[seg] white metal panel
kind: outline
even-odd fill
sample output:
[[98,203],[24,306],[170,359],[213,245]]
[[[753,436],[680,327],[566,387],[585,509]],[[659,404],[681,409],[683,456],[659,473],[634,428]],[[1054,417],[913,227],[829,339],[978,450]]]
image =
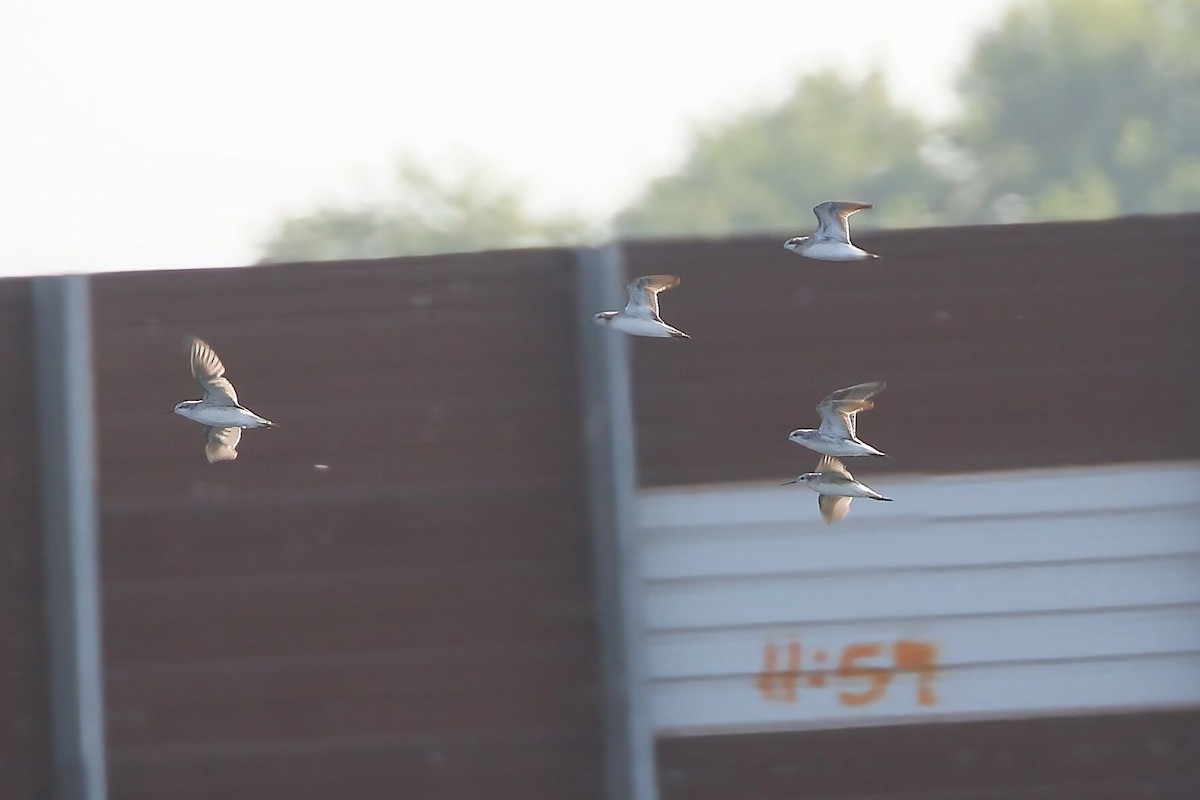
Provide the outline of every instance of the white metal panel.
[[[1062,562],[1080,558],[1083,552],[1093,559],[1183,555],[1197,553],[1196,519],[1176,506],[1160,506],[1135,513],[1083,514],[1055,520],[1053,534],[1048,536],[1040,521],[1028,525],[1014,519],[980,519],[965,527],[960,520],[924,520],[913,517],[902,518],[883,526],[871,525],[844,537],[837,528],[807,526],[802,530],[794,523],[729,527],[723,537],[712,538],[715,529],[692,535],[652,535],[643,545],[643,576],[655,581],[697,577],[754,576],[768,573],[947,567],[1016,563]],[[1129,535],[1132,526],[1141,531],[1135,536]],[[815,507],[803,510],[815,515]]]
[[1154,463],[938,477],[894,477],[866,482],[898,499],[890,504],[856,501],[848,519],[832,528],[821,522],[810,490],[751,484],[649,490],[641,492],[642,571],[645,578],[644,611],[654,723],[660,734],[828,726],[1200,703],[1200,463]]
[[[818,649],[835,657],[854,642],[883,643],[905,640],[937,644],[952,642],[953,648],[941,647],[936,661],[939,669],[994,663],[1083,659],[1136,654],[1153,655],[1200,651],[1200,605],[1019,615],[912,618],[907,620],[881,620],[797,626],[770,626],[655,635],[648,668],[651,679],[695,678],[728,675],[757,676],[764,668],[764,650],[773,643],[777,648],[797,641],[811,656]],[[812,659],[804,659],[805,668],[813,669]],[[825,668],[836,666],[830,657]]]
[[921,617],[948,614],[1026,613],[1100,607],[1200,603],[1200,555],[1130,561],[1010,566],[855,574],[779,575],[652,584],[646,600],[645,621],[650,630],[751,625],[819,620],[853,620],[884,617]]
[[877,701],[847,706],[842,692],[860,697],[870,688],[865,678],[848,681],[832,680],[814,689],[802,675],[792,695],[784,682],[777,679],[769,695],[752,681],[732,678],[671,682],[654,687],[652,712],[660,735],[685,735],[725,732],[836,727],[858,725],[911,723],[989,717],[1012,717],[1021,713],[1058,714],[1200,705],[1200,653],[1126,660],[1066,661],[987,666],[938,673],[932,682],[931,703],[922,705],[917,675],[895,675]]
[[[1156,462],[1095,467],[1024,470],[949,475],[870,477],[870,459],[845,459],[857,477],[887,495],[897,497],[893,504],[856,499],[852,515],[867,510],[870,516],[916,516],[927,518],[1035,515],[1111,510],[1122,511],[1200,501],[1200,467],[1194,462]],[[825,527],[817,516],[799,512],[800,506],[816,507],[816,496],[805,487],[752,483],[643,489],[639,520],[644,528],[657,530],[693,526],[704,528],[731,523],[788,522]],[[798,472],[812,468],[806,460]],[[811,465],[820,457],[812,454]]]

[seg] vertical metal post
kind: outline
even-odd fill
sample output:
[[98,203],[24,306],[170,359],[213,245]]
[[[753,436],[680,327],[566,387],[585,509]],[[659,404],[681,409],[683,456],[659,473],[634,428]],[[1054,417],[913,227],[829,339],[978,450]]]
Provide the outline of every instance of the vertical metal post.
[[81,275],[35,279],[33,288],[44,548],[54,799],[59,800],[106,800],[106,785],[97,538],[96,469],[89,280]]
[[589,506],[594,553],[604,705],[605,743],[605,799],[610,800],[654,800],[658,797],[653,732],[649,709],[643,640],[642,593],[636,518],[637,469],[630,372],[630,345],[628,336],[593,324],[592,317],[597,311],[623,308],[625,304],[620,246],[615,243],[576,252],[581,380],[583,401]]

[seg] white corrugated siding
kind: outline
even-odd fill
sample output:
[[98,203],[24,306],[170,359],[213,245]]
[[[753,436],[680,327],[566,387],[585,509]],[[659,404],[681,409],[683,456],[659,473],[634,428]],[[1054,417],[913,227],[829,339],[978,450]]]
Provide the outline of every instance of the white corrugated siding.
[[816,509],[816,495],[805,487],[746,484],[643,490],[639,499],[647,656],[655,728],[665,734],[839,726],[1200,704],[1200,463],[1159,463],[934,477],[870,476],[869,463],[847,460],[859,478],[897,501],[856,500],[846,520],[826,527]]

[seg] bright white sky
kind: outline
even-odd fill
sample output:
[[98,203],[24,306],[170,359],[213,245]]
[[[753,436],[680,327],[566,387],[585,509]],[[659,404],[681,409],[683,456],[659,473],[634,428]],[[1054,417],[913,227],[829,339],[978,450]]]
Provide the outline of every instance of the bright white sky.
[[385,195],[397,157],[408,154],[438,170],[472,162],[524,188],[536,210],[575,210],[602,220],[634,197],[647,180],[680,164],[696,127],[784,98],[800,74],[832,66],[855,76],[882,67],[898,99],[935,119],[951,113],[954,75],[979,30],[996,21],[1010,0],[845,0],[752,0],[707,4],[681,0],[612,0],[584,3],[544,0],[216,0],[192,4],[152,0],[6,0],[0,23],[0,274],[242,265],[252,262],[273,221],[326,200],[364,200]]

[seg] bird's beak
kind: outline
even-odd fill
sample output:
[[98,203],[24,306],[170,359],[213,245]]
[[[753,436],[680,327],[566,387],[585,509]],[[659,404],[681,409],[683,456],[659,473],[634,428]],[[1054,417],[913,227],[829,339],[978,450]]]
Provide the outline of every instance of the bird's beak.
[[794,479],[781,484],[780,485],[780,486],[784,486],[798,483],[798,479]]

